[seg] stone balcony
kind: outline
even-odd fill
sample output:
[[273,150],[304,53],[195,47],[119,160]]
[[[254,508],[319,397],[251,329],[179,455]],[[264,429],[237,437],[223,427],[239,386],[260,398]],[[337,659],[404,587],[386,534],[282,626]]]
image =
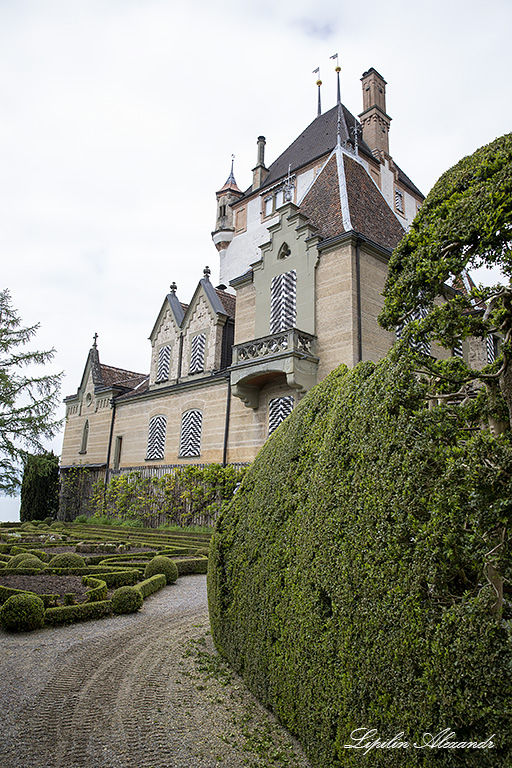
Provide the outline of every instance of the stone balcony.
[[316,384],[318,359],[315,355],[316,347],[316,337],[294,328],[233,346],[233,359],[231,369],[231,379],[232,393],[243,401],[247,407],[255,409],[259,407],[259,394],[261,389],[269,380],[285,375],[288,386],[302,393],[307,391]]

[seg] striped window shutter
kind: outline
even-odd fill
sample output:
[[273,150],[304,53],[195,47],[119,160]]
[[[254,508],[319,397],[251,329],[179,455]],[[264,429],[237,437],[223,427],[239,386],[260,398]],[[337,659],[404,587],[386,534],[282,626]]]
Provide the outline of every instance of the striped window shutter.
[[146,460],[164,459],[166,428],[166,416],[159,415],[152,418],[149,425],[147,451]]
[[491,334],[486,337],[487,361],[489,364],[495,362],[498,354],[497,343],[497,339]]
[[452,356],[460,358],[463,358],[463,347],[462,343],[460,339],[458,339],[455,344],[452,350]]
[[296,289],[297,279],[295,270],[290,271],[274,277],[271,282],[270,334],[274,334],[295,327],[296,323]]
[[180,457],[192,457],[200,455],[201,434],[202,424],[202,412],[198,410],[191,410],[184,413],[182,417],[180,445],[180,449],[179,453]]
[[157,382],[168,380],[169,376],[170,356],[171,348],[169,344],[160,348],[158,355]]
[[284,397],[276,398],[269,400],[269,436],[273,433],[282,422],[293,410],[294,400],[293,396],[286,396]]
[[[428,315],[428,308],[420,304],[416,309],[410,312],[396,328],[396,337],[398,341],[401,338],[403,331],[407,324],[413,321],[425,319]],[[426,355],[430,353],[430,343],[427,339],[422,341],[410,342],[411,348]]]
[[193,374],[201,372],[204,370],[205,347],[206,335],[204,333],[196,335],[192,338],[191,347],[191,352],[189,373]]

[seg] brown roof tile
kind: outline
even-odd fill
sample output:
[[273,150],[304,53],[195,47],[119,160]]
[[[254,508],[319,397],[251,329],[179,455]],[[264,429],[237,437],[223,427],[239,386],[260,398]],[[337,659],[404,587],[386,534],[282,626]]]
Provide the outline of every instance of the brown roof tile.
[[[301,203],[300,209],[318,229],[321,236],[326,239],[348,231],[343,221],[341,196],[346,195],[346,202],[350,218],[351,229],[380,245],[392,251],[404,235],[404,229],[363,166],[340,149],[336,149],[333,153]],[[345,181],[340,182],[336,152],[340,152],[343,162]]]

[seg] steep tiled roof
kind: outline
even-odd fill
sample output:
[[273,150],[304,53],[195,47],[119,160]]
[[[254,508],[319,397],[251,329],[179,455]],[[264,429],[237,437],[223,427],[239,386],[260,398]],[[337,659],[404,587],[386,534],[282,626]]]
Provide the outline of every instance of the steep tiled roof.
[[327,238],[350,231],[354,231],[391,251],[404,235],[404,229],[363,166],[339,147],[333,153],[301,203],[300,209],[318,229],[321,236]]
[[100,364],[102,383],[104,387],[119,386],[132,389],[140,383],[147,375],[109,366],[104,364]]
[[216,287],[215,291],[221,302],[225,310],[226,314],[230,317],[234,319],[235,315],[236,298],[235,296],[217,288]]

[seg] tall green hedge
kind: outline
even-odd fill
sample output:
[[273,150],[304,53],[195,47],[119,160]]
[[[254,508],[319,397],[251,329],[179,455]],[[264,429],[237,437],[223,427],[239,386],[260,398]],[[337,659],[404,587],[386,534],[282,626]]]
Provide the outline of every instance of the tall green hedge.
[[[314,766],[329,768],[352,766],[490,766],[501,768],[512,766],[512,661],[508,602],[502,612],[496,611],[496,594],[486,575],[490,565],[510,579],[509,544],[494,549],[511,516],[512,450],[509,436],[496,439],[475,425],[461,406],[426,408],[425,385],[392,354],[380,364],[365,363],[350,371],[342,366],[308,394],[263,447],[231,504],[220,516],[211,545],[208,576],[210,615],[215,643],[255,693],[302,742]],[[357,750],[351,732],[375,728],[375,739],[385,740],[402,733],[402,741],[421,743],[425,732],[436,734],[450,727],[458,740],[483,742],[492,736],[493,749],[388,747]]]

